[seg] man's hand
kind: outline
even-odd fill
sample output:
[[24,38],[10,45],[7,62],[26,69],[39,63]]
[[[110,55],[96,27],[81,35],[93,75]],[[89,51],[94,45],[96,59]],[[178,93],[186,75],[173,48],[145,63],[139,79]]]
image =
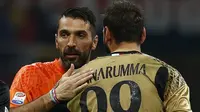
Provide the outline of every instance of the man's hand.
[[71,66],[69,70],[64,74],[58,83],[55,88],[56,95],[58,100],[61,101],[67,101],[71,100],[74,96],[87,86],[87,81],[93,77],[92,73],[94,73],[94,71],[90,70],[85,71],[76,73],[73,73],[74,69],[74,65],[72,63]]
[[[71,65],[70,69],[65,73],[55,87],[56,96],[59,101],[67,101],[71,99],[79,92],[84,88],[87,86],[87,81],[93,77],[92,73],[94,72],[91,70],[89,70],[82,72],[73,73],[74,69],[74,65]],[[13,108],[10,109],[10,112],[47,112],[53,107],[57,104],[53,103],[49,93],[47,93],[39,98],[27,104],[23,105],[19,107]]]

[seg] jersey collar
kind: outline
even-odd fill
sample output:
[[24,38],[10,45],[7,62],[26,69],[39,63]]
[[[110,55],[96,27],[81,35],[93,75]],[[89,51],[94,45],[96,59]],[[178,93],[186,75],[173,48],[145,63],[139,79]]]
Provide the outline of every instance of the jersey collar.
[[114,52],[109,55],[114,56],[116,56],[126,54],[143,54],[141,52],[137,51],[120,51],[118,52]]

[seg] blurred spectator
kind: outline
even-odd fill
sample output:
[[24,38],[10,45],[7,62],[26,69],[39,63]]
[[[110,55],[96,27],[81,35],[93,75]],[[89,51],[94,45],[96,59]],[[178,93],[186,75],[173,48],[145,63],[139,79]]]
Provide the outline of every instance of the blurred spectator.
[[[21,66],[37,61],[50,61],[53,57],[57,56],[56,51],[54,48],[54,42],[55,38],[54,35],[56,30],[55,27],[58,19],[58,15],[64,11],[68,7],[87,6],[95,12],[97,17],[97,34],[99,34],[99,41],[97,49],[93,54],[92,58],[102,55],[106,55],[103,49],[104,48],[102,34],[102,18],[98,13],[102,13],[111,0],[0,0],[0,39],[1,37],[0,45],[1,49],[0,54],[1,61],[0,70],[1,77],[8,85],[12,82],[14,75]],[[144,51],[150,54],[167,61],[170,64],[178,68],[182,73],[189,85],[194,84],[195,80],[198,75],[191,75],[194,74],[198,74],[198,65],[200,61],[200,48],[199,44],[200,38],[200,13],[199,0],[150,0],[134,0],[143,7],[146,21],[145,25],[147,28],[147,40],[142,47],[143,47]],[[197,96],[198,89],[194,86],[191,86],[192,95]],[[198,105],[193,103],[197,99],[192,96],[192,106]],[[194,65],[189,67],[188,65]],[[185,62],[185,64],[181,63]]]
[[12,24],[10,22],[9,14],[10,6],[10,2],[6,0],[1,0],[0,3],[0,27],[1,25],[0,30],[1,34],[0,36],[1,40],[5,41],[12,40],[13,38],[13,31]]

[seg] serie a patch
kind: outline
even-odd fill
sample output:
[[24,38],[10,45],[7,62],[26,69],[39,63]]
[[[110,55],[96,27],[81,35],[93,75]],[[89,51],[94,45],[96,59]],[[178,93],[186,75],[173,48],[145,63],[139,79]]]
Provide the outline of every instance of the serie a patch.
[[11,102],[14,104],[19,105],[23,105],[26,97],[26,94],[22,92],[16,92]]

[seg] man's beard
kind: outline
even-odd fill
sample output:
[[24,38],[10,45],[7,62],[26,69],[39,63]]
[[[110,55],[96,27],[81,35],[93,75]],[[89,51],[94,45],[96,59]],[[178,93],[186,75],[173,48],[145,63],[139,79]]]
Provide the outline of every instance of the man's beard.
[[[68,70],[70,68],[71,64],[74,64],[76,70],[77,69],[81,67],[88,62],[88,59],[90,55],[91,51],[92,50],[90,50],[86,52],[80,52],[76,50],[73,48],[71,49],[69,49],[63,53],[64,52],[60,52],[60,57],[62,61],[62,64],[65,70]],[[69,59],[65,57],[67,53],[69,53],[70,52],[76,52],[78,55],[78,57],[74,59]]]

